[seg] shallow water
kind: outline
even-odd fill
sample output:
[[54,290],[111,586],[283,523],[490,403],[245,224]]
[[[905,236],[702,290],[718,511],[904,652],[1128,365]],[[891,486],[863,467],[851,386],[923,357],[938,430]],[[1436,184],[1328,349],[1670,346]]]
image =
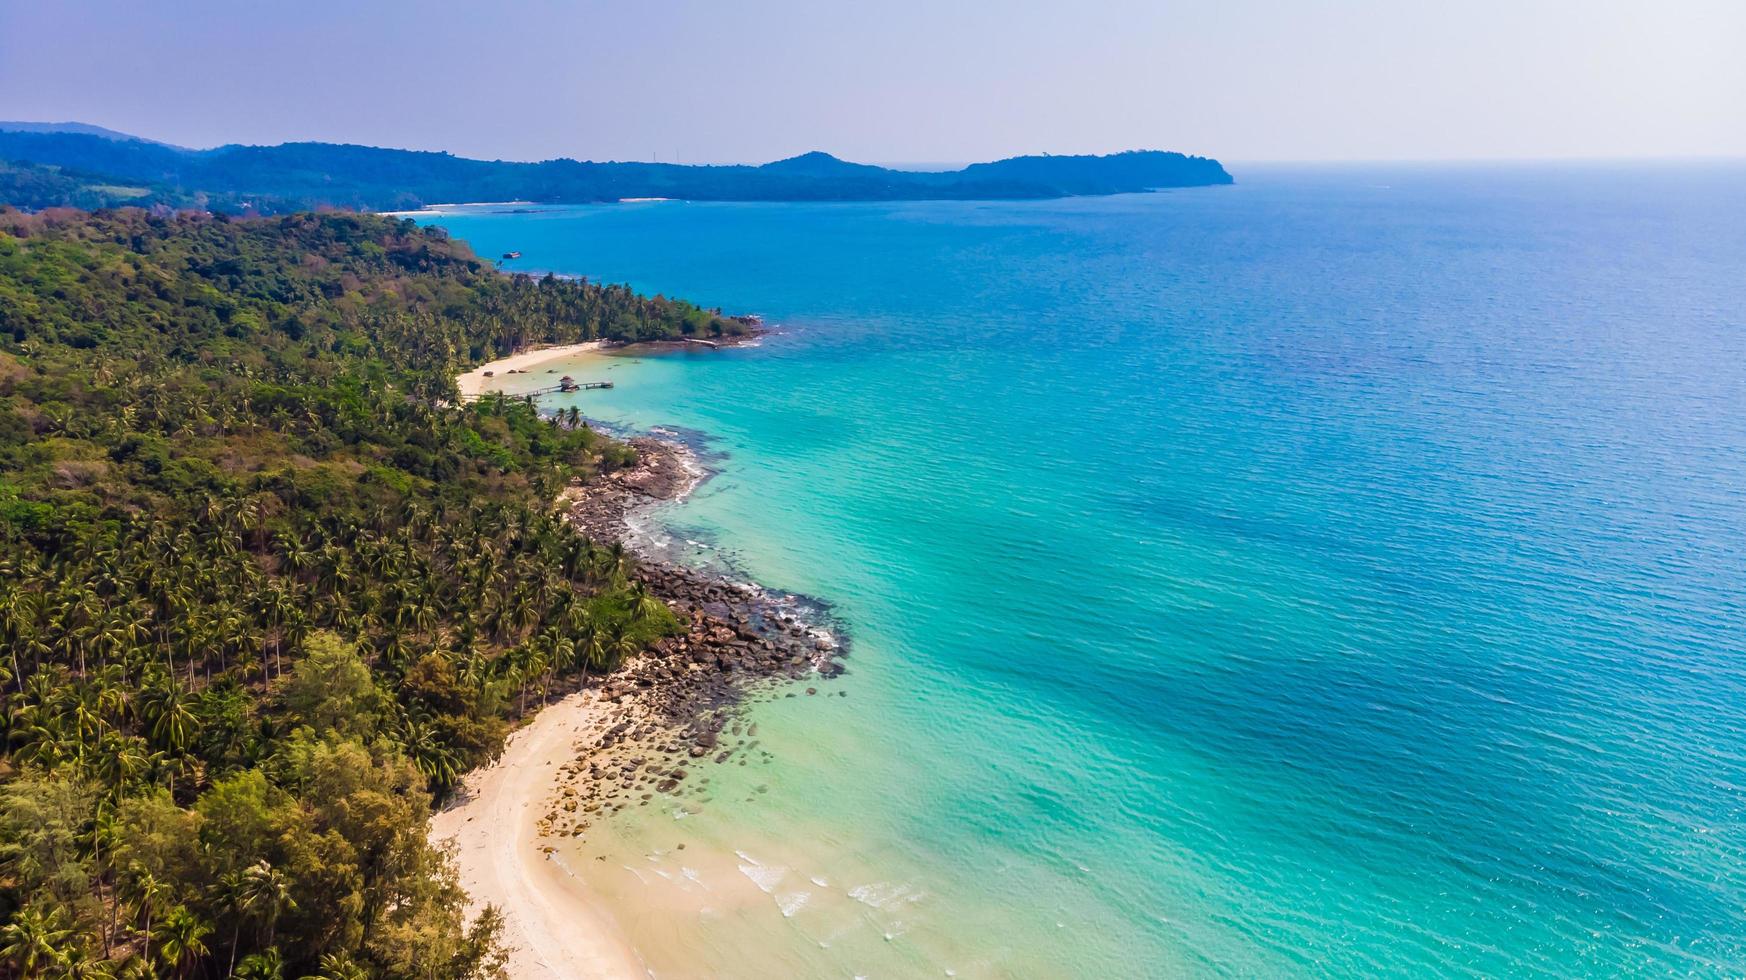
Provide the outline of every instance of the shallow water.
[[621,425],[677,425],[708,434],[721,474],[665,518],[666,530],[762,582],[826,599],[854,639],[849,676],[754,706],[761,755],[707,770],[708,789],[617,818],[572,855],[660,975],[987,975],[1740,973],[1746,970],[1746,190],[1746,168],[1671,166],[1625,168],[1240,168],[1236,187],[1060,202],[839,205],[642,204],[438,218],[488,256],[520,249],[520,262],[764,315],[784,329],[752,349],[589,361],[618,387],[554,402]]

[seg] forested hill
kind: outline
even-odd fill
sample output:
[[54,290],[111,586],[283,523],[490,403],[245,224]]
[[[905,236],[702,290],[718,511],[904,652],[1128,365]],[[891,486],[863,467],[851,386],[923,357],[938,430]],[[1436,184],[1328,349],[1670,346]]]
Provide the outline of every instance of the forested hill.
[[498,751],[508,720],[675,629],[673,616],[629,579],[624,554],[586,541],[550,509],[558,489],[629,461],[630,449],[501,397],[455,405],[454,369],[529,342],[678,335],[732,328],[713,313],[611,286],[502,276],[439,231],[392,219],[335,214],[262,219],[0,210],[0,704],[0,976],[483,977],[493,973],[495,919],[463,926],[464,895],[424,835],[431,799]]
[[[365,210],[403,210],[427,204],[477,201],[596,202],[638,197],[763,201],[1050,198],[1232,183],[1232,178],[1216,160],[1170,152],[1136,151],[1105,156],[1024,156],[945,172],[905,171],[845,162],[820,152],[760,166],[687,166],[674,164],[581,162],[564,158],[536,163],[470,160],[446,154],[327,143],[297,143],[190,150],[147,141],[86,133],[5,130],[0,123],[0,160],[50,167],[90,176],[98,185],[175,195],[204,194],[216,210],[274,212],[329,206]],[[67,203],[51,196],[0,202],[33,208]]]

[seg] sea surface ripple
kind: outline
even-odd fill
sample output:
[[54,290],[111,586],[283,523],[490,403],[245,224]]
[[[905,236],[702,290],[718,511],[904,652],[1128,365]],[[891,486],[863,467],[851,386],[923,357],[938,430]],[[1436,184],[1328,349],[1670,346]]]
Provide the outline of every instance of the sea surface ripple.
[[[696,855],[715,847],[771,887],[738,914],[696,913],[649,934],[732,976],[767,969],[974,976],[1746,974],[1746,226],[1746,167],[1667,166],[1239,168],[1235,187],[1053,202],[844,205],[645,204],[440,217],[483,253],[765,316],[784,329],[754,349],[611,360],[616,389],[574,396],[586,413],[623,425],[675,425],[706,433],[722,473],[666,521],[761,582],[828,600],[855,640],[846,697],[775,698],[753,709],[770,762],[730,770],[684,825]],[[672,836],[626,828],[625,848]]]

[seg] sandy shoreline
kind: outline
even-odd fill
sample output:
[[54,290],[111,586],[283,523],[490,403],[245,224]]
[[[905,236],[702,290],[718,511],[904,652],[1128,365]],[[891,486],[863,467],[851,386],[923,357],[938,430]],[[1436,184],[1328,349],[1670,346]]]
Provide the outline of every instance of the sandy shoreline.
[[499,761],[469,773],[455,802],[432,817],[430,835],[433,841],[453,844],[456,869],[468,894],[473,915],[491,904],[504,913],[503,943],[508,953],[507,972],[514,980],[589,977],[616,978],[647,977],[647,971],[595,899],[556,862],[540,842],[542,817],[559,782],[561,769],[575,761],[577,736],[601,713],[593,692],[571,695],[539,711],[528,724],[511,735]]
[[[586,837],[590,825],[624,809],[697,792],[688,772],[740,760],[756,744],[742,737],[734,716],[746,693],[762,682],[811,676],[829,680],[839,674],[840,637],[800,616],[803,599],[672,563],[654,554],[638,554],[636,576],[688,625],[685,634],[662,641],[621,670],[542,709],[510,737],[497,763],[467,774],[460,795],[431,819],[430,838],[453,845],[457,870],[474,914],[490,904],[502,912],[510,978],[647,977],[649,971],[602,899],[564,866],[561,841]],[[645,436],[633,440],[637,464],[572,487],[560,498],[573,526],[595,541],[638,546],[631,520],[649,508],[684,497],[708,476],[686,446]],[[508,373],[603,346],[596,341],[527,351],[479,367],[456,380],[464,395],[478,395]]]
[[528,201],[501,201],[497,202],[457,202],[428,204],[418,208],[406,210],[375,212],[380,216],[401,218],[406,217],[416,218],[421,217],[440,216],[448,209],[490,207],[523,207],[536,206],[538,202]]
[[481,365],[456,378],[456,383],[463,399],[477,397],[483,393],[510,371],[525,372],[538,365],[552,360],[600,349],[605,345],[604,341],[594,340],[581,343],[534,348]]

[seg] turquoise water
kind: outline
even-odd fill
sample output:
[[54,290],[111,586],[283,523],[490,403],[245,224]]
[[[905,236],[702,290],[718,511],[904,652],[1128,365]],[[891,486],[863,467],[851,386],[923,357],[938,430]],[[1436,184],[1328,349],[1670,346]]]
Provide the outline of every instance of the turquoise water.
[[[675,425],[705,433],[722,474],[668,519],[673,530],[764,582],[826,599],[854,639],[845,698],[777,698],[755,708],[774,760],[689,816],[701,848],[793,847],[788,864],[826,882],[884,873],[907,897],[831,923],[833,941],[791,911],[759,913],[760,954],[797,972],[882,975],[1505,974],[1746,973],[1746,167],[1242,169],[1237,187],[1058,202],[843,205],[640,204],[440,218],[485,255],[520,249],[522,262],[764,315],[784,329],[754,349],[612,361],[616,389],[576,397],[589,415],[629,425]],[[729,975],[749,956],[707,912],[662,934]]]

